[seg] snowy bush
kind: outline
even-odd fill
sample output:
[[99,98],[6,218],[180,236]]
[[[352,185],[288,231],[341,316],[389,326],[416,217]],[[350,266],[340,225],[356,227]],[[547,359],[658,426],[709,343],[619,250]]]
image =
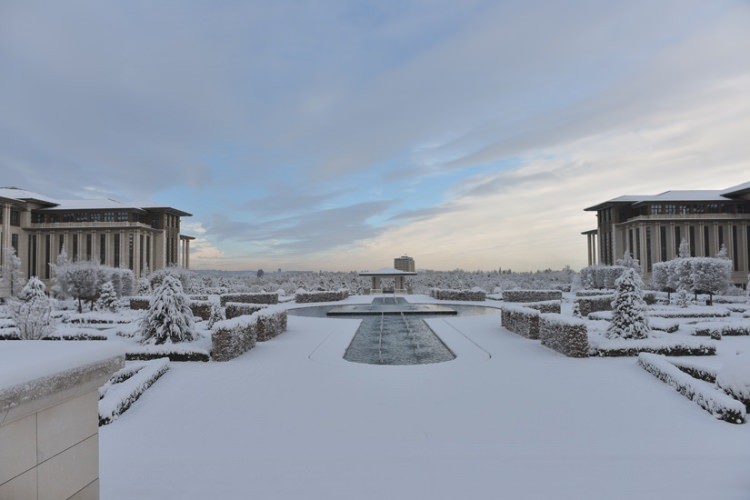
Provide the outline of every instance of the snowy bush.
[[107,310],[111,312],[117,311],[118,307],[118,298],[111,281],[107,281],[102,285],[99,293],[99,297],[97,301],[97,310]]
[[225,315],[226,319],[230,319],[244,315],[250,315],[267,307],[269,307],[265,304],[257,304],[237,302],[227,302],[225,309]]
[[746,408],[750,408],[750,352],[746,352],[731,358],[718,370],[716,378],[716,385],[730,395],[744,404]]
[[45,292],[45,286],[37,277],[31,277],[16,298],[11,298],[9,302],[9,312],[18,329],[18,334],[21,339],[28,340],[38,340],[51,333],[52,327],[51,317],[52,305]]
[[286,331],[287,327],[287,312],[285,308],[272,306],[253,314],[256,319],[255,329],[257,334],[257,341],[261,342],[266,341]]
[[430,296],[436,299],[440,300],[463,301],[482,301],[486,300],[486,293],[482,291],[467,290],[445,289],[434,288],[430,290]]
[[539,302],[555,300],[562,300],[562,292],[559,290],[507,290],[503,292],[503,300],[507,302],[522,302],[526,303],[531,302]]
[[554,313],[559,314],[561,313],[562,303],[560,300],[548,300],[548,301],[525,303],[523,303],[524,306],[533,309],[537,310],[542,313]]
[[576,298],[575,303],[577,305],[582,316],[588,316],[592,313],[603,311],[612,311],[612,302],[614,298],[614,295],[600,295],[598,296],[584,297]]
[[257,340],[257,332],[254,327],[256,320],[253,316],[240,316],[238,317],[217,322],[213,328],[211,358],[215,361],[227,361],[235,358],[255,347]]
[[207,300],[197,300],[190,298],[190,308],[192,313],[194,317],[198,317],[205,321],[210,318],[212,307],[215,304]]
[[750,322],[744,321],[740,322],[729,322],[725,323],[713,322],[709,322],[699,323],[693,326],[692,336],[707,336],[713,339],[720,339],[724,336],[746,336],[750,335]]
[[532,339],[539,339],[539,322],[540,312],[531,308],[519,305],[503,304],[501,311],[501,321],[504,328],[519,335]]
[[162,358],[152,361],[137,363],[132,363],[115,373],[106,384],[99,389],[100,398],[99,405],[99,426],[105,425],[113,421],[123,413],[157,380],[169,369],[169,358]]
[[613,313],[610,325],[605,335],[610,338],[638,339],[647,337],[650,329],[648,322],[647,306],[642,296],[642,283],[640,277],[633,268],[627,268],[616,282],[616,288],[615,297],[612,303]]
[[148,309],[150,305],[151,297],[149,296],[137,296],[129,298],[129,305],[130,309],[135,310],[144,310]]
[[587,288],[614,288],[615,282],[624,271],[624,269],[630,269],[623,266],[594,265],[581,269],[581,278],[583,285]]
[[156,271],[147,276],[152,289],[155,289],[159,287],[166,276],[170,276],[179,280],[184,291],[190,290],[193,273],[188,269],[175,266],[170,266]]
[[165,275],[160,286],[156,289],[147,314],[141,322],[141,333],[143,337],[143,342],[156,344],[173,343],[194,340],[194,329],[193,318],[188,298],[184,293],[179,280],[171,275]]
[[744,423],[746,418],[746,409],[743,404],[718,390],[709,383],[695,379],[672,364],[663,356],[643,353],[638,355],[638,364],[647,371],[674,388],[690,400],[695,402],[701,407],[720,419],[732,423]]
[[580,290],[575,293],[575,297],[587,297],[608,296],[613,296],[614,290]]
[[295,302],[300,303],[329,302],[344,300],[349,296],[349,291],[345,289],[343,289],[336,291],[325,291],[305,292],[297,293],[295,296]]
[[226,306],[227,303],[232,302],[236,302],[254,304],[278,304],[278,294],[274,293],[233,293],[231,294],[225,294],[220,296],[220,302],[222,306]]
[[227,319],[226,316],[225,309],[218,303],[212,303],[211,306],[209,317],[207,321],[207,328],[212,329],[217,322]]
[[730,317],[730,311],[725,308],[702,306],[693,306],[688,309],[669,309],[655,308],[650,311],[650,316],[654,317],[673,318],[715,318]]
[[587,327],[585,322],[579,319],[567,316],[556,314],[541,314],[539,325],[539,337],[543,345],[561,353],[569,357],[588,357],[589,348]]
[[15,296],[20,293],[24,286],[23,275],[21,269],[21,260],[16,254],[15,248],[11,246],[3,249],[3,253],[6,257],[6,262],[4,263],[0,262],[0,274],[5,281],[6,279],[10,287],[9,291],[11,296]]

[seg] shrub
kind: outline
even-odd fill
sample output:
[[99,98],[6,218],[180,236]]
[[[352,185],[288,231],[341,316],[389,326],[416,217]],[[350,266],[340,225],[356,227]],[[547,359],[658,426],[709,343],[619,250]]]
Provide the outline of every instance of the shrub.
[[526,303],[533,302],[540,302],[556,300],[562,300],[562,292],[559,290],[505,290],[503,293],[503,300],[507,302],[522,302]]
[[144,343],[162,344],[166,342],[173,343],[193,340],[194,334],[193,316],[189,304],[189,300],[183,291],[179,280],[171,275],[165,275],[152,300],[147,314],[140,325]]
[[278,293],[233,293],[231,294],[225,294],[220,296],[220,302],[222,306],[226,306],[227,303],[232,302],[236,302],[254,304],[265,304],[269,305],[278,303]]
[[585,322],[579,319],[564,316],[557,314],[540,314],[539,337],[543,345],[570,357],[588,357],[589,348],[587,328]]

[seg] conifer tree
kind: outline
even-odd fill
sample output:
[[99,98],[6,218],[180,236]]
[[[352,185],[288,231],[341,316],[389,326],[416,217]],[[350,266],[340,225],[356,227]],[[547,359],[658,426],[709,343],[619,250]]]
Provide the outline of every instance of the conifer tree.
[[118,307],[118,298],[111,281],[107,281],[100,287],[99,297],[97,301],[97,309],[102,310],[107,310],[113,312],[117,311]]
[[641,277],[633,269],[627,268],[616,282],[615,297],[612,304],[613,308],[613,315],[611,323],[606,333],[607,338],[624,338],[631,339],[647,338],[650,330],[647,313],[647,306],[643,298]]
[[186,341],[192,341],[194,337],[194,328],[193,317],[188,298],[183,292],[181,283],[176,277],[166,274],[159,286],[155,291],[147,314],[141,322],[140,329],[144,343],[152,343],[156,344],[171,343]]

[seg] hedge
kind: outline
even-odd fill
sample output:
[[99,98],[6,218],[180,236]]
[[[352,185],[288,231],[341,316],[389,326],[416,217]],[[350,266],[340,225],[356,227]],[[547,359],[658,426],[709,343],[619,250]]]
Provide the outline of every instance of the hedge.
[[210,360],[210,354],[204,349],[192,346],[189,342],[184,344],[145,345],[128,347],[126,354],[126,360],[151,360],[168,357],[170,361],[181,362],[191,362],[193,361],[206,362]]
[[582,297],[578,298],[574,301],[579,305],[579,310],[582,316],[587,316],[591,313],[605,311],[612,311],[612,306],[611,304],[614,299],[614,295],[598,295],[600,296]]
[[212,335],[212,358],[216,361],[228,361],[253,348],[258,341],[266,341],[285,331],[287,327],[287,311],[281,306],[265,308],[250,315],[245,315],[217,322],[214,326],[214,331]]
[[442,289],[434,288],[430,290],[430,296],[436,299],[441,300],[464,301],[486,301],[486,294],[484,291],[468,290]]
[[190,304],[190,308],[192,312],[193,316],[198,317],[205,321],[209,319],[211,314],[212,302],[205,300],[199,300],[191,300]]
[[507,290],[503,292],[503,300],[507,302],[522,302],[526,303],[535,302],[540,302],[556,300],[562,300],[562,292],[559,290]]
[[107,383],[99,389],[100,398],[99,405],[99,426],[105,425],[111,422],[124,412],[157,380],[169,369],[169,360],[164,357],[159,359],[126,367],[115,373]]
[[561,306],[562,302],[559,300],[551,300],[549,301],[536,302],[528,303],[523,303],[523,306],[526,307],[537,310],[542,313],[550,313],[561,314]]
[[579,319],[556,314],[540,314],[539,337],[543,345],[570,357],[588,357],[589,350],[587,328],[585,322]]
[[530,339],[539,339],[539,327],[540,313],[538,310],[518,305],[503,304],[501,308],[501,321],[504,328],[512,332]]
[[744,423],[746,419],[746,410],[745,405],[729,396],[706,382],[695,379],[675,366],[662,356],[651,354],[639,354],[637,363],[647,371],[672,387],[690,400],[695,402],[702,408],[721,420],[737,424]]
[[636,356],[642,353],[646,353],[676,356],[696,356],[715,355],[716,347],[713,343],[699,342],[694,339],[666,338],[654,337],[643,339],[610,339],[591,337],[589,355],[603,357],[619,357]]
[[697,336],[707,336],[713,339],[718,340],[725,336],[750,336],[750,323],[746,322],[741,323],[733,322],[728,322],[724,323],[718,322],[705,322],[694,325],[692,335]]
[[340,301],[346,299],[349,295],[349,291],[345,289],[343,289],[336,291],[323,291],[299,292],[295,294],[295,302],[300,303],[330,302]]
[[267,293],[240,293],[224,294],[220,296],[220,304],[223,306],[230,302],[237,302],[253,304],[265,304],[267,305],[278,304],[278,293]]
[[137,296],[135,297],[130,297],[129,301],[129,305],[130,309],[135,310],[145,310],[149,309],[150,305],[150,296]]
[[225,311],[225,315],[226,319],[230,319],[245,315],[250,315],[264,308],[269,307],[265,304],[253,304],[238,302],[230,302],[226,304]]

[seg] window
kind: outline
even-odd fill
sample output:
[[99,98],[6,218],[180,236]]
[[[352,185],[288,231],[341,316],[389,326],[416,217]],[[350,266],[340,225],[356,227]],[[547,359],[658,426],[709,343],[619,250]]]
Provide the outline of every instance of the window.
[[16,255],[18,254],[19,244],[19,238],[18,234],[11,234],[11,245],[12,247],[15,251]]
[[710,239],[709,235],[710,231],[708,226],[704,226],[704,256],[710,256]]
[[689,238],[690,250],[690,254],[691,258],[696,256],[696,252],[695,227],[690,225],[689,230]]
[[733,224],[732,229],[732,252],[731,256],[733,261],[733,270],[738,272],[739,268],[738,250],[737,233],[737,226]]
[[27,277],[36,276],[36,267],[37,261],[36,257],[37,243],[37,239],[36,235],[29,235],[28,240],[28,247],[27,270]]
[[10,225],[13,226],[20,226],[20,212],[15,210],[11,210],[10,217]]
[[642,260],[640,252],[641,247],[640,244],[640,229],[636,227],[635,232],[635,243],[636,245],[635,250],[633,254],[634,258],[636,258],[641,262],[643,261]]
[[100,263],[105,264],[106,262],[106,245],[107,235],[105,234],[100,234],[99,255],[99,257]]
[[662,262],[667,261],[667,240],[666,227],[661,226],[660,229],[660,247],[661,245],[660,259]]
[[78,235],[74,234],[72,238],[72,245],[73,247],[72,252],[72,256],[74,261],[79,261]]
[[113,267],[120,267],[120,235],[121,234],[118,233],[114,234],[114,258]]
[[51,242],[52,238],[50,234],[45,235],[45,259],[44,264],[45,268],[44,273],[44,278],[49,280],[50,276],[50,272],[51,254]]
[[58,254],[62,252],[64,247],[64,235],[60,234],[59,237],[59,243]]
[[132,270],[134,269],[134,236],[132,233],[128,233],[128,268]]
[[90,233],[86,235],[86,260],[90,261],[92,258],[92,233],[91,235]]
[[645,229],[646,246],[646,250],[647,272],[651,272],[652,264],[652,249],[651,245],[652,241],[651,234],[651,227],[647,226]]
[[679,256],[679,249],[682,241],[681,234],[681,229],[679,226],[675,226],[674,230],[675,238],[675,247],[677,255]]
[[114,222],[115,218],[114,212],[108,211],[106,212],[104,212],[104,221],[107,222]]
[[720,250],[723,245],[724,245],[724,235],[723,226],[718,226],[718,245]]
[[[151,260],[151,239],[150,235],[146,235],[146,262],[149,269],[152,267]],[[750,236],[750,229],[749,227],[749,233],[748,233]]]

